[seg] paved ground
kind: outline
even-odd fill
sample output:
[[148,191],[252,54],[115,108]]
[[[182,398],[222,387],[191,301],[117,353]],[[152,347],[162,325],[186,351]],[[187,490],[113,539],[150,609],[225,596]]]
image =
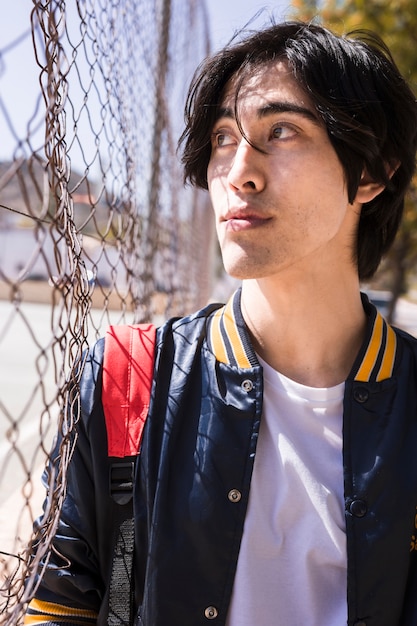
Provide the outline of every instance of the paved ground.
[[[51,320],[51,310],[49,305],[24,302],[21,308],[21,314],[16,314],[15,306],[8,301],[0,301],[0,552],[17,552],[30,536],[33,517],[40,513],[44,492],[40,479],[45,460],[45,453],[38,449],[40,438],[40,417],[44,408],[44,401],[52,403],[56,391],[54,380],[54,363],[52,350],[48,345],[53,335],[51,325],[58,323]],[[42,436],[46,450],[50,449],[58,417],[58,407],[51,403],[49,414],[51,423],[47,430],[48,416],[44,415],[42,422]],[[103,329],[110,323],[119,323],[120,313],[110,313],[111,320],[102,320]],[[92,312],[98,326],[101,312]],[[11,446],[11,440],[15,440],[15,450]],[[24,506],[27,499],[30,503],[30,508]],[[21,538],[16,547],[15,537]],[[2,569],[0,553],[0,575]],[[14,421],[15,429],[10,430]],[[39,383],[41,374],[42,387]]]
[[397,305],[395,320],[395,325],[396,325],[417,337],[417,304],[404,299],[400,299]]

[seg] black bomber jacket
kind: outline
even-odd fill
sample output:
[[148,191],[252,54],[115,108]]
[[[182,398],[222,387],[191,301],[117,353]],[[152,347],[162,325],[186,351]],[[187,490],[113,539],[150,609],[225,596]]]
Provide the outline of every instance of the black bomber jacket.
[[[152,399],[137,470],[134,499],[136,532],[135,571],[137,616],[135,624],[145,626],[225,626],[243,529],[262,410],[263,376],[241,315],[239,290],[225,306],[213,305],[188,318],[168,322],[158,330]],[[345,385],[343,440],[345,512],[347,543],[347,593],[349,626],[417,626],[417,339],[389,326],[373,306],[363,297],[368,323],[366,338]],[[106,624],[106,588],[111,558],[112,502],[109,494],[106,438],[101,401],[101,370],[103,343],[101,339],[93,348],[83,373],[81,393],[81,418],[77,426],[78,438],[68,475],[68,487],[50,562],[37,592],[28,609],[25,623],[61,626],[69,624]]]

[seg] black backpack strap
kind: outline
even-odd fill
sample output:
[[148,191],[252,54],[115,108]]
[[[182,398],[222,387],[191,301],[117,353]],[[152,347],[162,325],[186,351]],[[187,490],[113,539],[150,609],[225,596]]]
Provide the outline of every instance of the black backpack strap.
[[133,622],[134,598],[133,568],[134,546],[134,538],[133,491],[136,457],[122,459],[115,459],[110,468],[110,493],[115,503],[113,516],[115,532],[113,543],[112,567],[109,585],[108,606],[108,615],[107,622],[108,626],[130,626]]

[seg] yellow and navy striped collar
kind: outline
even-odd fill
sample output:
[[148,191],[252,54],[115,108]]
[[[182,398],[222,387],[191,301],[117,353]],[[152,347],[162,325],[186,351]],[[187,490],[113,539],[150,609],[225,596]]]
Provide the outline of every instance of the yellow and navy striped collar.
[[242,316],[240,304],[241,290],[239,289],[233,295],[225,306],[217,310],[212,318],[209,333],[209,341],[211,348],[218,361],[237,368],[246,369],[259,365],[254,351],[251,344],[246,326]]
[[395,332],[373,305],[370,304],[366,296],[362,297],[365,310],[368,315],[368,320],[367,333],[365,341],[356,363],[352,371],[354,380],[361,382],[380,382],[391,377],[393,373],[397,349],[397,340]]
[[[216,311],[211,319],[209,334],[209,341],[211,349],[219,362],[243,369],[247,369],[259,365],[251,344],[246,326],[241,312],[240,303],[241,292],[239,288],[233,295],[226,305]],[[363,295],[363,304],[368,317],[368,322],[365,341],[355,363],[349,378],[362,382],[380,382],[391,377],[393,372],[397,348],[397,344],[395,332],[373,305]]]

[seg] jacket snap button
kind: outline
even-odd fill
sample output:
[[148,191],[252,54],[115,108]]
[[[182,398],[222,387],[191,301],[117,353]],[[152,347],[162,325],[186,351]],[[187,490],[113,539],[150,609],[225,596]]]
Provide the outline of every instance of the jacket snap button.
[[210,606],[205,609],[205,617],[210,620],[215,619],[216,619],[218,615],[218,611],[214,606]]
[[242,382],[241,386],[244,391],[248,393],[253,390],[253,383],[251,380],[247,379]]
[[235,503],[239,502],[242,496],[240,491],[236,489],[231,489],[228,494],[228,498],[231,502]]
[[[360,518],[365,516],[365,515],[367,511],[367,507],[365,502],[361,500],[353,500],[350,504],[349,509],[350,513],[356,517]],[[358,626],[363,626],[363,622],[357,622]]]
[[369,396],[369,393],[367,389],[363,387],[359,387],[354,390],[353,395],[355,400],[360,403],[364,403],[368,400]]

